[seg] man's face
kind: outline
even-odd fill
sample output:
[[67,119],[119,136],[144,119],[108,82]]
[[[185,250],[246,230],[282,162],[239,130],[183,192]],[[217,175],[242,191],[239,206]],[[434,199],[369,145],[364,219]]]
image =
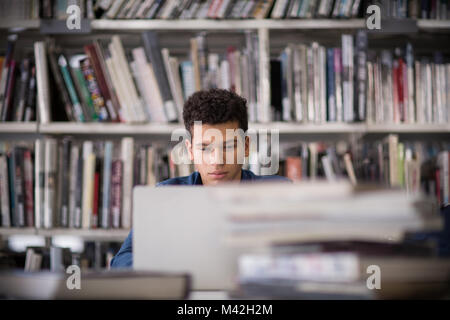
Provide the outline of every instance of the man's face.
[[191,129],[192,137],[192,141],[186,140],[186,145],[189,153],[190,159],[194,162],[196,170],[200,173],[202,181],[204,185],[213,185],[228,181],[239,181],[241,177],[241,170],[244,157],[248,157],[249,149],[248,137],[244,137],[244,134],[239,134],[240,129],[237,121],[231,121],[220,124],[203,124],[195,123]]

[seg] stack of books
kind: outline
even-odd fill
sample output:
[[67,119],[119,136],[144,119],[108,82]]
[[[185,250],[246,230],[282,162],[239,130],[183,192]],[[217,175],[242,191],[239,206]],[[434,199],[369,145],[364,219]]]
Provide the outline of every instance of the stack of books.
[[280,185],[277,189],[271,188],[269,193],[264,191],[269,187],[262,185],[254,187],[254,193],[246,195],[244,202],[239,192],[217,195],[217,200],[226,203],[244,203],[237,207],[229,206],[227,216],[229,224],[228,244],[240,248],[242,253],[238,259],[237,292],[248,297],[271,298],[398,298],[426,294],[439,294],[448,289],[447,279],[450,273],[450,262],[435,257],[436,248],[432,245],[418,242],[406,243],[405,238],[406,233],[442,230],[443,224],[438,209],[429,199],[421,196],[408,197],[404,192],[390,189],[353,188],[347,183],[316,183],[301,183],[296,187]]

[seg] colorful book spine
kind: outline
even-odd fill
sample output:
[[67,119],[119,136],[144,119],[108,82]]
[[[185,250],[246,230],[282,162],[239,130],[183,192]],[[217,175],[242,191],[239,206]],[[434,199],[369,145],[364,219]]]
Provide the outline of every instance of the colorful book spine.
[[34,227],[34,209],[33,186],[33,162],[32,158],[31,151],[25,148],[24,153],[24,173],[25,201],[26,223],[27,227]]
[[82,107],[75,89],[68,67],[66,58],[62,55],[60,55],[58,59],[58,61],[61,71],[64,80],[74,109],[74,115],[78,122],[83,122],[85,121],[85,117],[83,114]]
[[81,69],[85,78],[88,90],[89,90],[93,105],[95,109],[95,113],[99,116],[99,121],[104,121],[108,120],[108,113],[105,104],[105,102],[101,94],[100,89],[89,58],[87,58],[80,61]]

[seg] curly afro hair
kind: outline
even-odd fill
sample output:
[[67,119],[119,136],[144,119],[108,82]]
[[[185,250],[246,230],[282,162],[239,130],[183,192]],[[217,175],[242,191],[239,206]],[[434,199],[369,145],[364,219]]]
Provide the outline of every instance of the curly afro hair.
[[239,124],[239,128],[246,132],[248,127],[247,101],[232,91],[221,89],[211,89],[207,90],[198,91],[191,95],[184,105],[183,112],[183,116],[185,127],[190,133],[195,121],[202,121],[202,123],[211,124],[218,124],[236,120]]

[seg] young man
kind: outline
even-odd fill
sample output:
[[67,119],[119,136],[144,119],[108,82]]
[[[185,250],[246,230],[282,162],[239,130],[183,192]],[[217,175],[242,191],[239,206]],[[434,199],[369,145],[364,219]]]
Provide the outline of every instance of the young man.
[[[249,156],[249,137],[242,134],[248,130],[248,120],[246,100],[231,91],[219,89],[212,89],[208,91],[200,91],[193,94],[184,105],[183,116],[185,126],[190,135],[190,139],[186,139],[186,146],[191,160],[194,164],[197,171],[188,176],[169,179],[159,183],[155,186],[180,185],[215,185],[226,182],[259,181],[275,180],[290,181],[289,179],[279,176],[258,176],[248,170],[242,169],[243,158]],[[111,263],[111,267],[132,267],[132,262],[132,230]]]

